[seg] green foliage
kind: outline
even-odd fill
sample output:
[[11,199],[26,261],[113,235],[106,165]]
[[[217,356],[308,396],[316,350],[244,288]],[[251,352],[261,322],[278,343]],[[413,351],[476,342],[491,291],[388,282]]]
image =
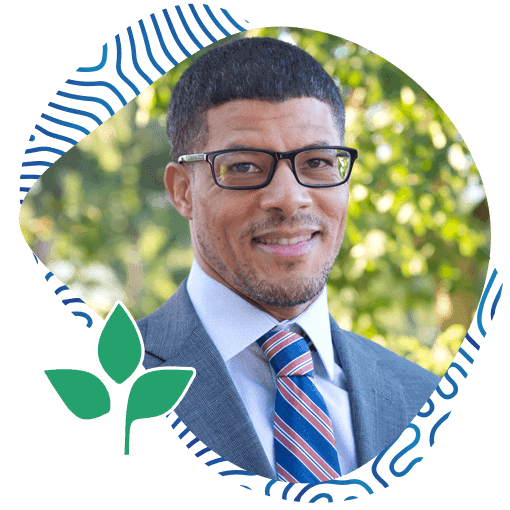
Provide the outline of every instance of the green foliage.
[[[266,28],[234,36],[268,36],[294,40],[320,62],[340,87],[346,106],[346,145],[358,148],[360,155],[353,168],[348,219],[343,245],[328,282],[329,307],[340,326],[370,338],[442,375],[459,345],[438,346],[441,332],[469,328],[481,294],[488,263],[490,233],[488,208],[481,180],[470,154],[461,137],[442,109],[407,75],[375,53],[343,39],[303,29]],[[22,226],[29,245],[50,269],[99,313],[105,315],[115,301],[123,300],[137,319],[151,313],[171,295],[188,272],[192,259],[188,225],[169,202],[162,181],[164,169],[171,156],[165,133],[165,113],[172,89],[184,70],[208,47],[180,64],[78,144],[47,171],[22,205]]]

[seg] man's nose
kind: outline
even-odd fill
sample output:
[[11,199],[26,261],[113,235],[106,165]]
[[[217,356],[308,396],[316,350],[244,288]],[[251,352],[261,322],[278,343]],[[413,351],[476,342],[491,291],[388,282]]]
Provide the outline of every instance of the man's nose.
[[278,161],[275,172],[271,181],[266,187],[261,189],[260,207],[264,210],[277,209],[282,211],[285,215],[289,217],[295,214],[299,209],[309,207],[312,203],[312,199],[310,193],[311,189],[299,184],[292,170],[290,161],[285,159]]

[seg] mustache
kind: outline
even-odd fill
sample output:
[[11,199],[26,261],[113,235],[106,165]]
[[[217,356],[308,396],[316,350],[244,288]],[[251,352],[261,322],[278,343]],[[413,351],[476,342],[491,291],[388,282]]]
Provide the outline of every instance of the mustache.
[[330,233],[331,227],[322,217],[306,213],[299,213],[289,218],[281,214],[275,214],[267,219],[255,222],[249,225],[241,234],[241,238],[252,238],[257,237],[269,231],[283,227],[290,229],[312,229],[316,231],[321,231],[327,234]]

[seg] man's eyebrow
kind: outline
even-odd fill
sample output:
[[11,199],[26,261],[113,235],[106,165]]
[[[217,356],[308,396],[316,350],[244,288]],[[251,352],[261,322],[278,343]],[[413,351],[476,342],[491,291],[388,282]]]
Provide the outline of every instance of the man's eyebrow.
[[[227,146],[225,150],[237,149],[256,150],[271,150],[264,147],[256,147],[241,143],[234,143]],[[310,149],[314,148],[335,145],[329,142],[323,141],[317,141],[298,148],[292,150],[301,150]]]

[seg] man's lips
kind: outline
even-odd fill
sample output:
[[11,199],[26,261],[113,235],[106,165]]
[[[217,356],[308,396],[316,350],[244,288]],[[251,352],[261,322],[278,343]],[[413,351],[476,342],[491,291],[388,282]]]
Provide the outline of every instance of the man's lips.
[[311,250],[315,243],[318,232],[312,232],[299,236],[290,237],[265,236],[258,238],[254,238],[256,245],[265,251],[275,255],[286,257],[294,257],[303,255]]
[[316,232],[311,232],[313,231],[299,235],[295,235],[291,237],[279,235],[274,233],[262,236],[256,237],[253,239],[258,243],[266,245],[273,245],[286,246],[293,245],[300,242],[305,241],[309,241]]

